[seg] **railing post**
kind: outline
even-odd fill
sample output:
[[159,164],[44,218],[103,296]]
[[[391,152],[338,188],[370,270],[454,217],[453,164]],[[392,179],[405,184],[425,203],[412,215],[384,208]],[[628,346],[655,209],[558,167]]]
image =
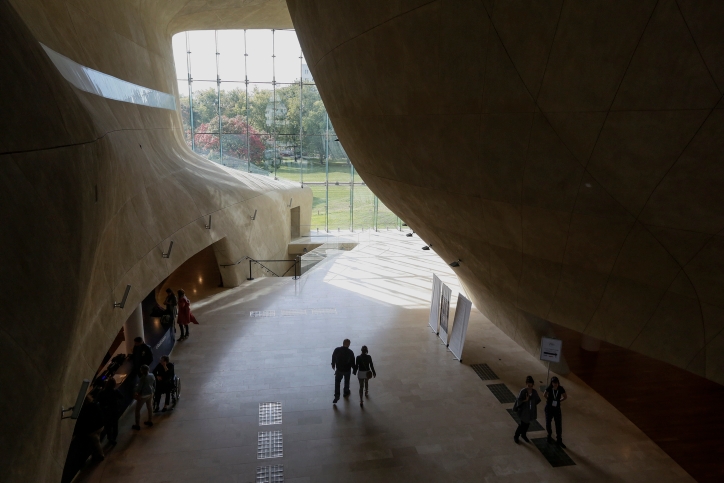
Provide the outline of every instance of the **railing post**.
[[253,280],[255,279],[252,276],[252,259],[249,259],[249,277],[246,279],[250,281]]

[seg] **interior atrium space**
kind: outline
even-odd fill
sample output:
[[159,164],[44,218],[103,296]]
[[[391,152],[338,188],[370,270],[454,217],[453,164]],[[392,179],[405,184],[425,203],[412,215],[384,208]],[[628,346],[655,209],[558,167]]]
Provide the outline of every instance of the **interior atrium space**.
[[163,0],[0,0],[0,279],[0,483],[169,483],[484,482],[723,482],[724,469],[724,138],[724,3],[708,0]]

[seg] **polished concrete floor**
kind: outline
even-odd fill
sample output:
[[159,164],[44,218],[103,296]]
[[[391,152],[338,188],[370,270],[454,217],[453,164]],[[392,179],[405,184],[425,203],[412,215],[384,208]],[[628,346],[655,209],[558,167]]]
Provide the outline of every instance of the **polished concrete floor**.
[[[519,347],[476,310],[472,311],[463,363],[457,362],[427,326],[432,272],[452,287],[454,301],[459,290],[453,271],[432,252],[419,250],[423,243],[394,231],[370,237],[370,241],[325,262],[298,281],[266,277],[194,302],[192,308],[202,325],[193,327],[190,339],[178,344],[171,357],[184,384],[178,408],[155,419],[155,427],[132,434],[130,414],[123,417],[118,446],[108,452],[106,461],[83,472],[77,482],[255,482],[258,467],[282,464],[285,482],[376,482],[631,481],[646,482],[693,481],[672,459],[613,407],[572,374],[561,379],[571,398],[563,406],[565,442],[575,466],[553,467],[532,444],[515,445],[512,438],[516,425],[506,410],[513,405],[499,403],[468,364],[487,363],[510,389],[516,392],[528,374],[540,381],[546,379],[545,367]],[[370,396],[360,408],[355,385],[350,398],[332,406],[333,374],[330,365],[331,351],[348,337],[356,354],[363,343],[368,346],[379,376],[370,382]],[[282,431],[283,458],[257,460],[257,440],[259,431]],[[259,426],[259,403],[282,402],[282,424]],[[272,317],[250,317],[250,311],[275,311]]]

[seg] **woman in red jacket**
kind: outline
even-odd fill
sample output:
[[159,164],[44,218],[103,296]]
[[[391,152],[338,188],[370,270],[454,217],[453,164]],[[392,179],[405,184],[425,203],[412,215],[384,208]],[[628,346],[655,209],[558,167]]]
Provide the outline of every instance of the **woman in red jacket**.
[[191,312],[190,307],[190,300],[185,295],[185,291],[181,288],[178,292],[178,322],[181,334],[179,341],[187,339],[189,336],[189,329],[188,327],[190,323],[198,324],[197,320]]

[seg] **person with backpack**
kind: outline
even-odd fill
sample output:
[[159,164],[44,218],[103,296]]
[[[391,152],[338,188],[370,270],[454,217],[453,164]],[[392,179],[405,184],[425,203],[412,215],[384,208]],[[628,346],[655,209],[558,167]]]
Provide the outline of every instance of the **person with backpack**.
[[368,353],[368,349],[366,345],[363,345],[361,349],[361,354],[357,356],[354,368],[354,374],[357,374],[360,386],[359,390],[360,402],[360,406],[364,406],[363,393],[363,388],[365,397],[368,397],[369,393],[368,394],[369,389],[368,382],[372,377],[376,377],[376,372],[371,357]]
[[555,421],[556,434],[557,434],[556,444],[565,450],[566,447],[562,440],[562,426],[561,403],[567,399],[567,394],[564,388],[560,385],[558,377],[553,376],[550,384],[544,393],[544,397],[546,400],[546,405],[544,409],[546,420],[547,442],[552,445],[553,441],[552,436],[551,420]]
[[517,428],[514,437],[514,443],[519,444],[519,437],[522,437],[525,442],[530,442],[526,434],[529,428],[530,422],[537,419],[537,406],[541,401],[537,391],[533,388],[535,383],[532,376],[526,376],[526,387],[521,390],[517,398],[513,409],[516,411],[520,419],[520,423]]
[[333,352],[331,365],[333,370],[335,370],[335,390],[333,404],[338,402],[340,395],[340,383],[344,377],[344,397],[348,397],[350,393],[349,384],[351,371],[355,364],[355,357],[353,351],[349,349],[350,343],[350,339],[345,339],[342,346],[336,348]]
[[140,419],[142,406],[146,405],[147,411],[147,421],[143,423],[149,427],[153,426],[152,418],[153,414],[152,407],[152,400],[156,386],[156,380],[153,374],[149,374],[149,367],[145,364],[140,367],[140,377],[134,389],[134,399],[136,400],[135,415],[135,424],[131,428],[135,430],[140,430]]
[[151,347],[144,342],[143,338],[137,336],[134,340],[134,346],[132,354],[129,356],[132,361],[132,376],[137,377],[140,373],[140,369],[142,365],[150,366],[153,361],[153,355]]

